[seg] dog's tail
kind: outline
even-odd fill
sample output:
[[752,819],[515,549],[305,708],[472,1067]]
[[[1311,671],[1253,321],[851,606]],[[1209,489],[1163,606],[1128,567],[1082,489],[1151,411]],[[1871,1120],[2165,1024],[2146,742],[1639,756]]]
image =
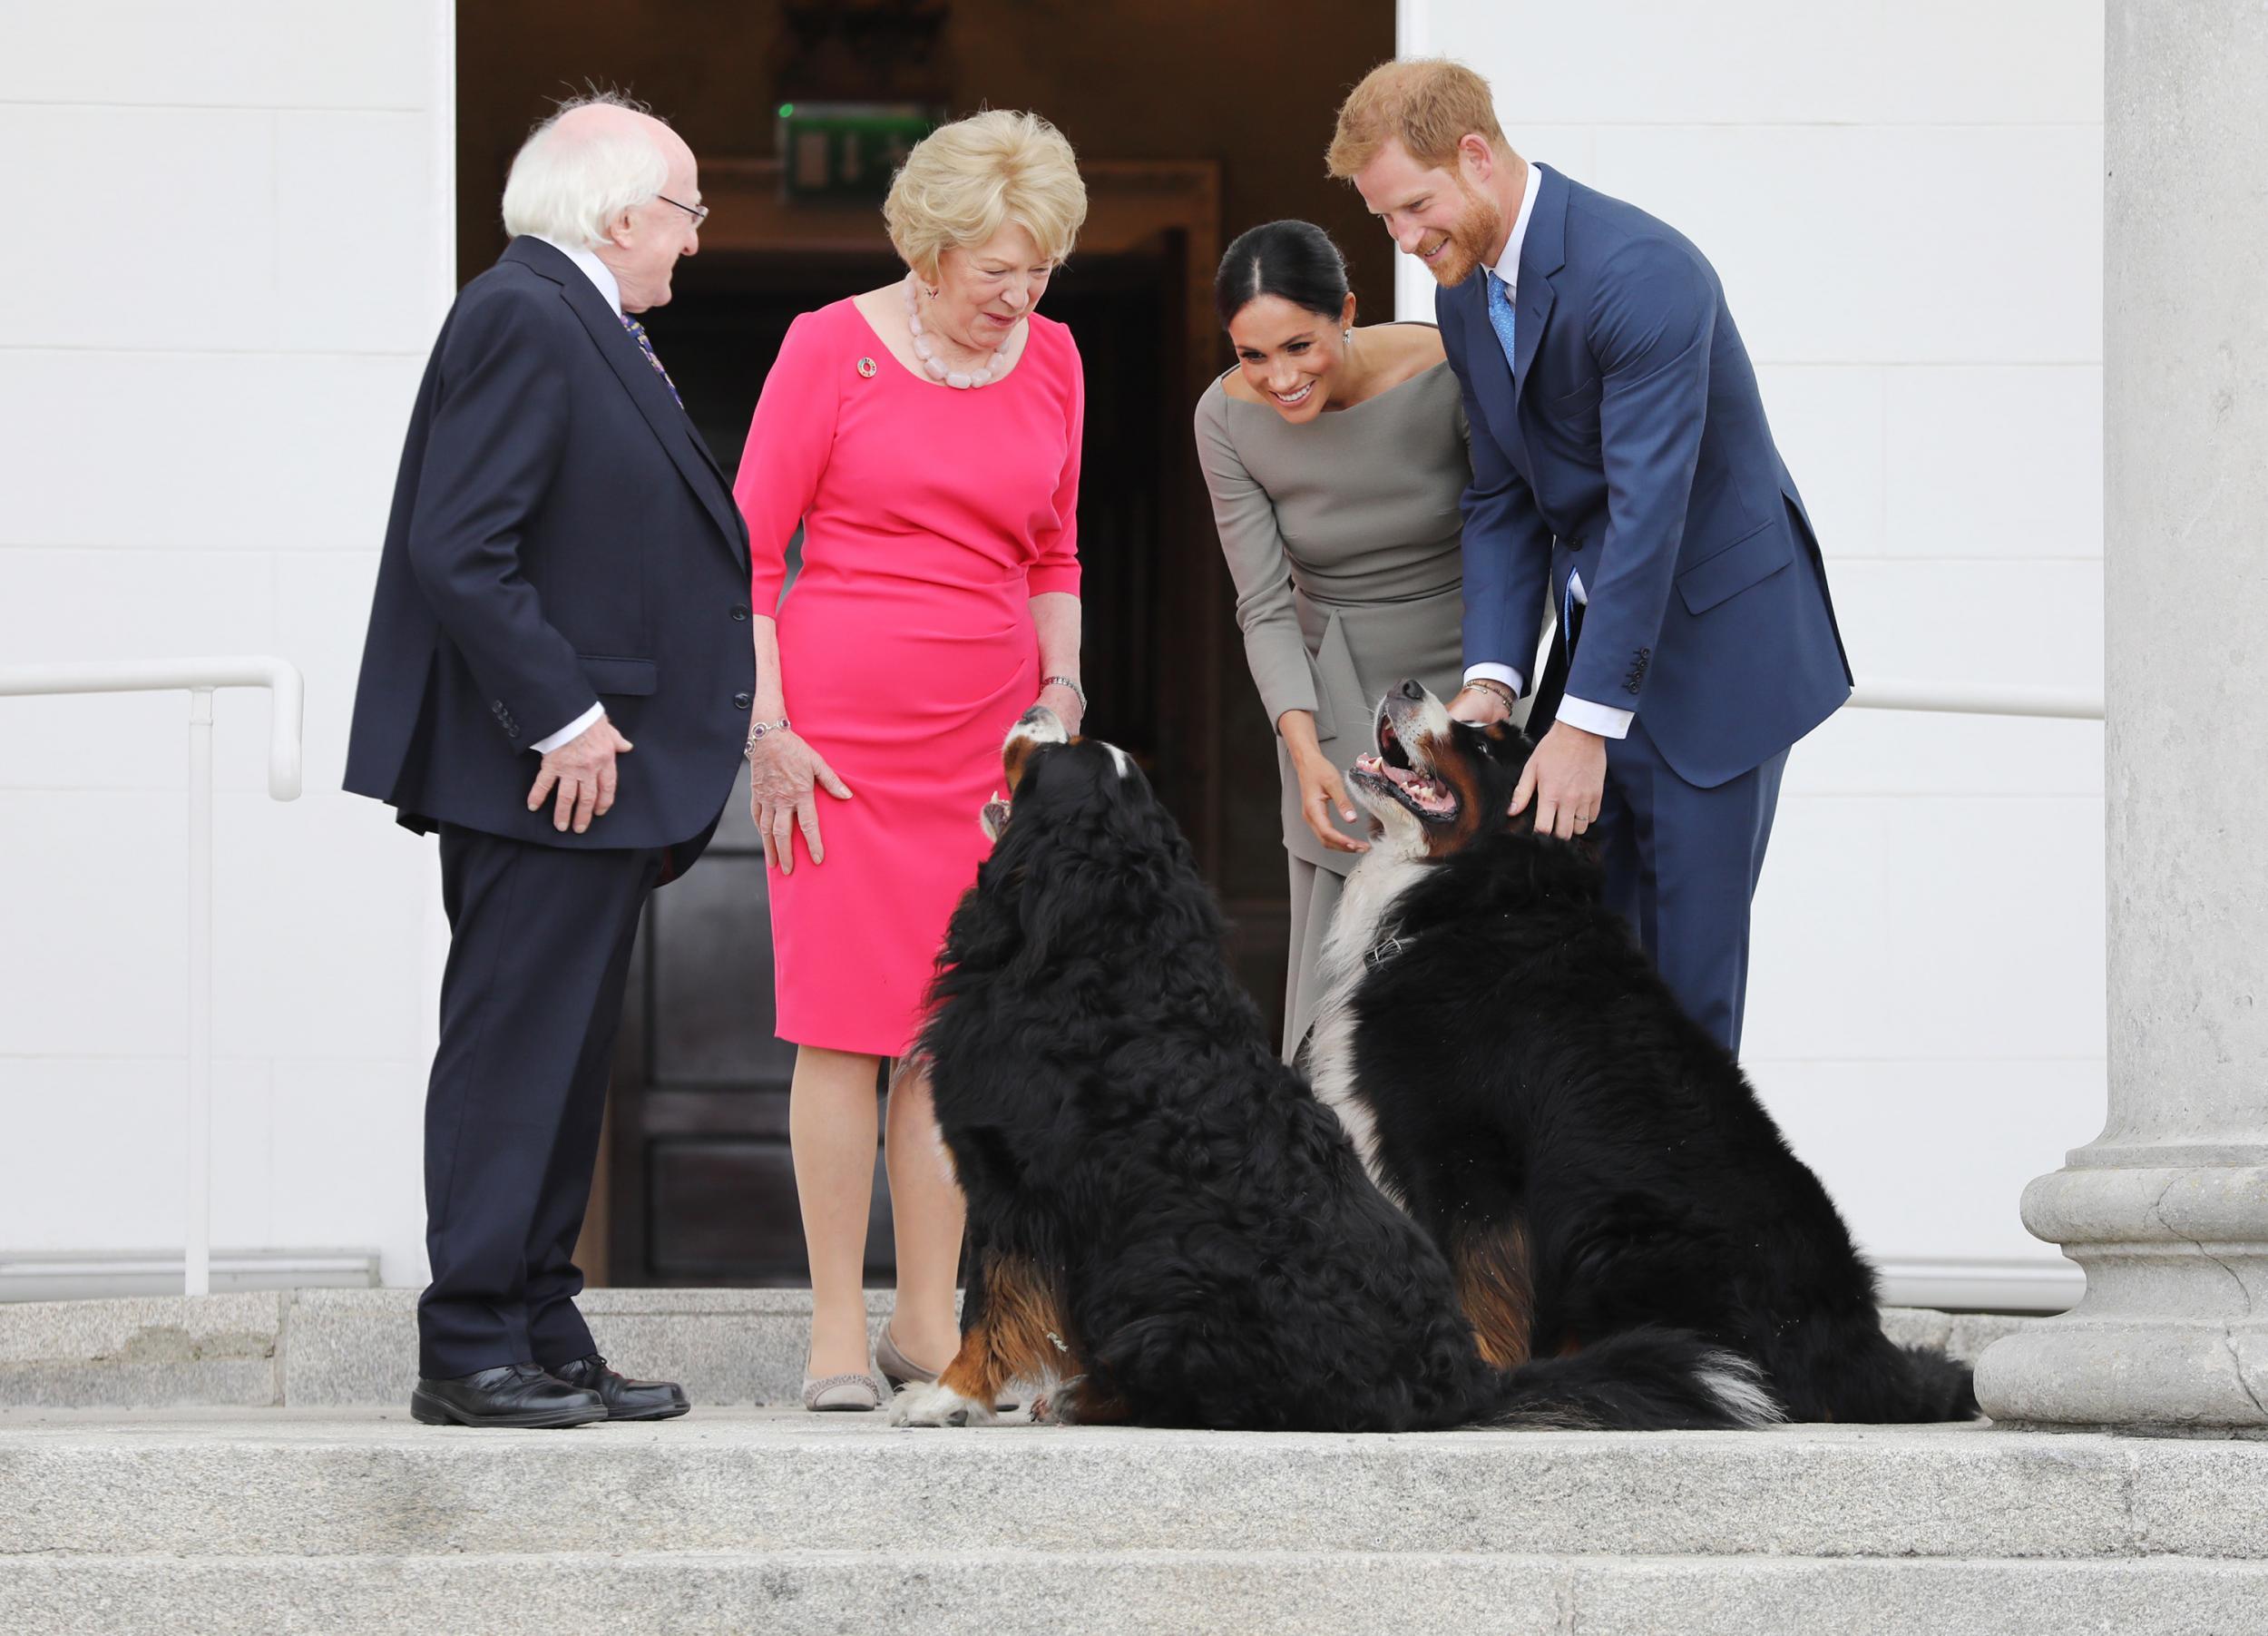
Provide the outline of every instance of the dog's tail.
[[1974,1418],[1980,1411],[1974,1392],[1973,1367],[1936,1347],[1914,1345],[1896,1348],[1903,1376],[1896,1421],[1910,1423],[1960,1421]]
[[1651,1430],[1750,1428],[1779,1423],[1785,1416],[1755,1362],[1687,1330],[1643,1325],[1605,1338],[1569,1357],[1536,1359],[1501,1374],[1489,1418],[1497,1425],[1533,1429]]

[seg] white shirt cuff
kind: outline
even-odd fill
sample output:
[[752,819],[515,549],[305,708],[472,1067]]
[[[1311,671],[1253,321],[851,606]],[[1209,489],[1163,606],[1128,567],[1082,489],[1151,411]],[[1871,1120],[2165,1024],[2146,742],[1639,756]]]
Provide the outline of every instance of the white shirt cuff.
[[1491,680],[1503,683],[1510,688],[1515,698],[1520,697],[1525,691],[1523,679],[1520,672],[1509,666],[1492,662],[1484,662],[1468,666],[1465,671],[1463,680],[1468,686],[1477,680]]
[[1562,697],[1555,720],[1607,739],[1618,740],[1626,739],[1635,711],[1602,705],[1569,695]]
[[601,703],[594,703],[589,710],[564,727],[544,739],[535,742],[532,747],[537,753],[547,754],[571,741],[601,719],[605,713]]

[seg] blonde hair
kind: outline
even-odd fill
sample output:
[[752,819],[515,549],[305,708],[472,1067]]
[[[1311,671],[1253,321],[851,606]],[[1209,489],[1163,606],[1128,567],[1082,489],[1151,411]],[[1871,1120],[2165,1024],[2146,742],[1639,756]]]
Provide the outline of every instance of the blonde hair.
[[1047,120],[1030,113],[992,109],[939,127],[914,147],[894,177],[883,212],[893,247],[917,276],[934,282],[942,253],[950,247],[976,250],[1012,221],[1030,232],[1046,260],[1058,263],[1069,255],[1088,211],[1087,194],[1070,143]]
[[1428,168],[1452,168],[1459,142],[1468,133],[1483,137],[1502,154],[1512,152],[1495,115],[1492,96],[1487,82],[1471,70],[1446,58],[1391,60],[1374,68],[1344,101],[1325,162],[1331,177],[1346,181],[1366,166],[1389,140],[1399,139],[1414,162]]

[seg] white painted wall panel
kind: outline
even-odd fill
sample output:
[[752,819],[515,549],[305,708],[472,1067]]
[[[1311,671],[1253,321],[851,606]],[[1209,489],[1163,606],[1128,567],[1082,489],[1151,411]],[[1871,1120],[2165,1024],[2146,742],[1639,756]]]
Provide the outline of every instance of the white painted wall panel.
[[2100,354],[2101,132],[2087,127],[1848,128],[1775,125],[1600,130],[1595,175],[1577,178],[1657,214],[1698,244],[1718,270],[1744,338],[1760,362],[2097,362]]
[[24,410],[0,445],[0,544],[106,548],[163,537],[170,550],[303,552],[374,549],[381,543],[399,442],[424,365],[422,352],[367,355],[100,351],[0,348],[0,401]]
[[71,253],[12,260],[12,299],[0,305],[0,347],[104,347],[152,351],[259,350],[273,297],[276,247],[274,114],[261,110],[0,105],[0,148],[10,152],[16,175],[47,178],[54,187],[41,199],[50,240]]
[[434,6],[425,0],[364,0],[312,4],[306,0],[230,0],[187,5],[181,0],[12,0],[0,9],[0,103],[46,104],[71,103],[220,107],[423,109],[430,93]]
[[1872,0],[1823,5],[1813,0],[1745,0],[1708,6],[1680,0],[1598,0],[1584,7],[1541,4],[1537,0],[1427,0],[1417,9],[1432,24],[1424,49],[1469,61],[1491,76],[1507,131],[1516,124],[1913,125],[2101,122],[2101,10],[2080,0],[1913,0],[1902,5]]
[[[383,809],[337,789],[371,583],[411,397],[453,286],[453,6],[445,0],[316,6],[269,0],[0,5],[0,135],[20,176],[98,178],[41,198],[64,256],[17,258],[0,336],[0,662],[276,651],[306,672],[306,797],[283,806],[265,798],[267,705],[257,693],[222,692],[216,711],[214,1239],[222,1247],[378,1248],[390,1282],[423,1280],[419,1121],[435,975],[434,850],[396,830]],[[181,1243],[186,1030],[186,696],[0,700],[0,1248],[151,1249]]]
[[2099,364],[2066,367],[1990,366],[1886,370],[1886,466],[1895,478],[1886,485],[1885,551],[1897,556],[2034,559],[2048,557],[2099,562],[2103,526],[2102,442],[2102,375]]
[[[10,1141],[0,1144],[0,1192],[8,1249],[21,1250],[148,1249],[179,1243],[185,1190],[185,1082],[181,1058],[68,1056],[32,1061],[15,1053],[0,1057],[0,1104],[10,1121]],[[225,1070],[215,1063],[216,1131]],[[0,1012],[0,1037],[16,1038]]]

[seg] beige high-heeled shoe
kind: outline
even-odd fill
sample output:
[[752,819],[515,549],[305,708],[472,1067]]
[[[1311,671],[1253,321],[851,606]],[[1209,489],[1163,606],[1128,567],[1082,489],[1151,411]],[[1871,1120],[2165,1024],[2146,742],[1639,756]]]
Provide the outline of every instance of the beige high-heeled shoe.
[[867,1412],[879,1408],[887,1390],[869,1374],[852,1372],[815,1378],[806,1376],[803,1386],[803,1405],[807,1412]]
[[886,1322],[885,1327],[876,1339],[873,1349],[875,1361],[883,1378],[894,1388],[902,1388],[909,1384],[925,1384],[936,1381],[939,1373],[914,1363],[903,1353],[894,1342],[890,1327]]
[[[900,1390],[910,1385],[933,1383],[938,1379],[938,1372],[927,1369],[911,1360],[896,1345],[886,1322],[885,1328],[876,1339],[873,1350],[878,1371],[892,1389]],[[1014,1396],[1003,1396],[995,1401],[995,1411],[1004,1414],[1015,1412],[1021,1405]]]

